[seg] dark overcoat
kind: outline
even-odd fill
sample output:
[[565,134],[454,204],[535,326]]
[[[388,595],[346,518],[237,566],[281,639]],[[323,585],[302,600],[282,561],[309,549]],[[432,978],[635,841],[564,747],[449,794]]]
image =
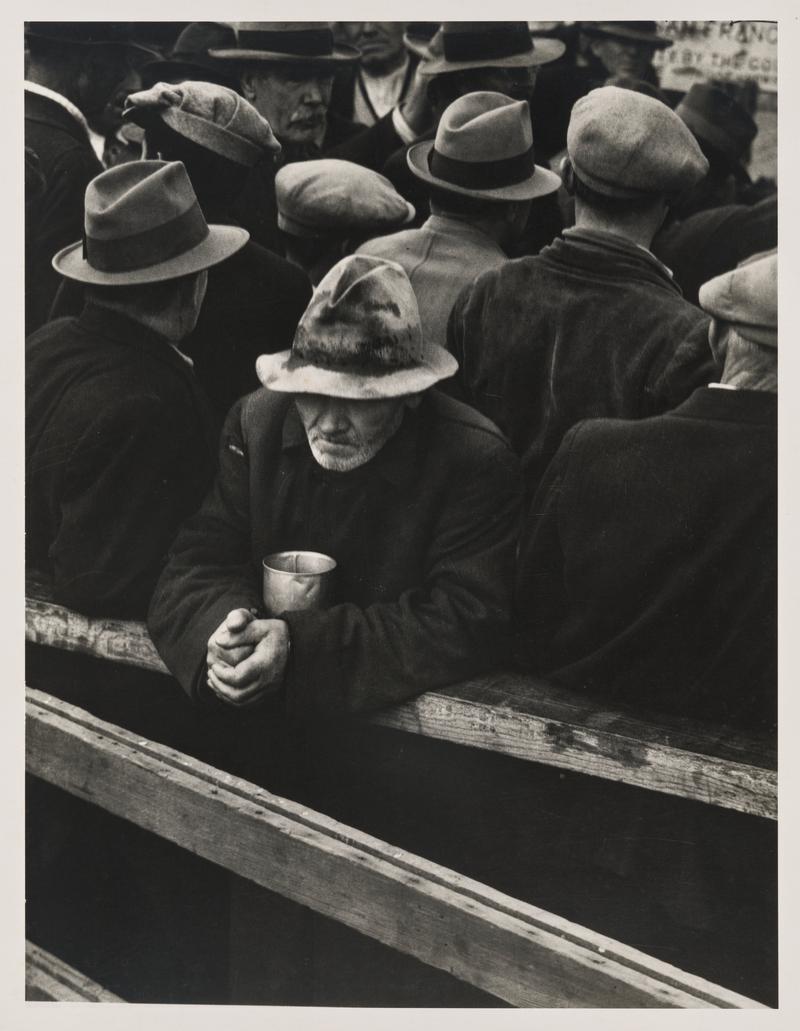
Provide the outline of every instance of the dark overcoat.
[[516,595],[522,653],[530,669],[555,682],[613,697],[634,706],[720,721],[772,725],[776,714],[777,494],[777,396],[770,392],[701,388],[671,413],[637,422],[591,419],[570,429],[550,467],[522,531]]
[[205,694],[207,640],[233,608],[261,606],[262,557],[273,552],[292,549],[322,551],[338,561],[335,604],[326,610],[286,613],[293,648],[285,680],[284,705],[288,715],[300,717],[375,709],[497,666],[507,655],[507,631],[519,510],[518,462],[495,427],[472,410],[436,392],[426,393],[418,410],[407,410],[400,429],[371,461],[348,473],[327,472],[315,462],[291,397],[261,390],[236,403],[223,430],[218,478],[202,509],[182,528],[155,593],[148,618],[150,632],[165,663],[192,696]]
[[84,196],[87,184],[103,169],[90,143],[86,130],[66,109],[50,98],[26,91],[24,96],[25,108],[25,145],[36,153],[45,182],[44,194],[37,201],[38,209],[34,237],[25,239],[28,252],[26,292],[26,336],[45,321],[61,279],[51,265],[52,256],[63,247],[80,239],[83,231],[84,215]]
[[537,256],[515,260],[485,273],[462,292],[453,307],[448,328],[448,345],[460,363],[459,373],[447,389],[485,413],[507,436],[522,459],[527,492],[531,495],[569,427],[587,417],[641,418],[667,411],[717,375],[707,340],[709,317],[683,299],[668,271],[650,252],[613,234],[575,230],[568,230]]
[[213,478],[217,439],[215,422],[188,362],[161,337],[121,315],[88,304],[79,318],[59,319],[42,327],[26,341],[26,520],[28,565],[52,575],[55,601],[89,614],[142,618],[176,528],[199,505]]

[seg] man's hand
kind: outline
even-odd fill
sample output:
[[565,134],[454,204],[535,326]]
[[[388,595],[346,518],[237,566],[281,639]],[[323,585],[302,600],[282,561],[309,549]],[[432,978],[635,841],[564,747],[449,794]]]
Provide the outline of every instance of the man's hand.
[[290,645],[288,627],[284,621],[272,619],[257,619],[250,610],[238,609],[232,611],[209,640],[207,656],[209,686],[220,699],[235,706],[245,706],[258,702],[270,688],[278,688],[282,682],[288,658]]

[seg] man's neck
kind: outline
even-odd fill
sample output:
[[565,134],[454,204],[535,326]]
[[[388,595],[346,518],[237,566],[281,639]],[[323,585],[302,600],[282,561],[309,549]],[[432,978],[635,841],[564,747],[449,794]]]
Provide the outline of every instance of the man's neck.
[[597,212],[581,204],[580,200],[576,200],[576,216],[575,227],[590,230],[609,233],[622,238],[632,243],[649,250],[658,225],[660,221],[651,216],[631,217],[620,219],[614,219]]

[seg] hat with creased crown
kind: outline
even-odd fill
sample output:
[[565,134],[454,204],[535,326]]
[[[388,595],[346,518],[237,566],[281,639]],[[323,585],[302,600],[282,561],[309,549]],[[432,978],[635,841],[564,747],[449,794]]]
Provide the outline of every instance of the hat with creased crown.
[[229,65],[223,64],[208,55],[211,48],[236,47],[236,33],[231,25],[220,22],[192,22],[181,31],[166,59],[149,62],[139,70],[144,87],[149,87],[158,82],[180,82],[190,80],[210,82],[235,88],[236,82]]
[[458,371],[456,359],[442,347],[424,341],[417,301],[406,272],[397,263],[358,253],[345,258],[335,265],[319,283],[297,328],[291,350],[257,358],[256,371],[265,388],[279,392],[308,393],[351,399],[375,400],[418,393]]
[[564,53],[565,44],[559,40],[546,38],[533,38],[526,22],[445,22],[433,38],[419,66],[420,74],[430,76],[462,70],[490,67],[517,68],[538,66],[555,60]]
[[609,38],[630,42],[647,44],[656,49],[665,49],[673,45],[674,40],[658,34],[656,21],[619,21],[617,22],[580,22],[581,31],[590,37]]
[[338,66],[344,63],[357,61],[360,57],[360,50],[345,44],[336,44],[330,24],[326,22],[268,23],[234,22],[237,40],[235,47],[212,47],[208,54],[213,58],[224,61],[286,63]]
[[227,87],[202,81],[188,81],[178,84],[158,83],[149,89],[128,95],[123,117],[147,130],[156,121],[161,121],[177,133],[202,147],[245,167],[253,167],[267,154],[277,154],[281,148],[267,120],[245,99]]
[[595,192],[611,197],[628,198],[675,194],[695,185],[705,177],[709,166],[695,138],[680,118],[662,102],[638,92],[613,86],[606,86],[593,90],[573,105],[567,134],[567,152],[576,176]]
[[440,28],[440,23],[428,22],[408,22],[403,38],[403,43],[410,52],[418,57],[429,57],[428,47],[432,39]]
[[555,192],[561,184],[559,177],[548,169],[535,164],[530,112],[527,101],[514,101],[499,92],[481,91],[467,94],[451,102],[441,117],[434,141],[424,141],[410,147],[407,153],[407,164],[415,176],[428,184],[457,194],[498,201],[523,201]]
[[362,234],[369,231],[384,232],[410,222],[415,217],[415,208],[400,195],[390,181],[379,173],[348,161],[336,159],[320,159],[290,163],[282,167],[275,176],[275,189],[279,228],[294,236],[313,238],[340,237]]
[[733,171],[737,172],[744,178],[749,179],[744,164],[750,145],[758,133],[758,126],[741,104],[732,96],[720,88],[706,83],[694,83],[675,109],[675,113],[680,117],[702,144],[707,143],[729,163]]
[[699,291],[699,306],[715,319],[733,325],[742,337],[767,347],[778,348],[777,333],[778,301],[777,294],[777,250],[755,254],[734,269],[718,276],[702,285]]
[[207,225],[183,163],[157,160],[142,160],[124,163],[101,173],[86,188],[85,201],[84,239],[61,249],[52,260],[53,267],[65,277],[96,285],[136,285],[168,280],[195,273],[221,262],[244,246],[249,238],[248,232],[238,226]]

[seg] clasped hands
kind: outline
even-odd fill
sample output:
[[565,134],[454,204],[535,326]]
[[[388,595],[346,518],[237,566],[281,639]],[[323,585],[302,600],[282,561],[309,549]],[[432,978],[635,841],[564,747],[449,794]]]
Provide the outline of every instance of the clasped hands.
[[228,704],[243,707],[255,704],[271,691],[277,690],[282,684],[289,654],[290,642],[288,626],[283,620],[257,618],[251,610],[240,608],[231,611],[209,639],[207,651],[208,685],[217,697]]

